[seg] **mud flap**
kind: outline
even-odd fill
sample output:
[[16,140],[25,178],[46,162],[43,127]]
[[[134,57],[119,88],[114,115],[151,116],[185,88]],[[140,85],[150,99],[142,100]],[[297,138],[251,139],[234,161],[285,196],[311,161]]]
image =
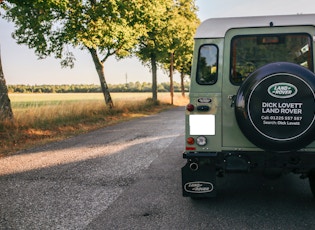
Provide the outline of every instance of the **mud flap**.
[[182,166],[182,186],[183,196],[194,197],[215,197],[216,195],[216,176],[215,167],[211,167],[211,165],[205,165],[199,164],[197,169],[196,170],[192,170],[189,165],[190,165],[189,161],[183,168]]

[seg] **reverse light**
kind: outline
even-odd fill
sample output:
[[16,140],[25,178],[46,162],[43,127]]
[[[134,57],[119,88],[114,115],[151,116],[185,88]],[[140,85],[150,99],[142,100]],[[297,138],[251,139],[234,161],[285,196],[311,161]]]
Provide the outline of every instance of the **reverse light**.
[[189,103],[186,107],[186,109],[190,112],[194,110],[194,105]]
[[188,143],[186,144],[193,145],[195,141],[193,137],[188,137],[186,141]]
[[207,143],[207,138],[204,136],[198,136],[196,140],[197,145],[201,146],[205,146]]

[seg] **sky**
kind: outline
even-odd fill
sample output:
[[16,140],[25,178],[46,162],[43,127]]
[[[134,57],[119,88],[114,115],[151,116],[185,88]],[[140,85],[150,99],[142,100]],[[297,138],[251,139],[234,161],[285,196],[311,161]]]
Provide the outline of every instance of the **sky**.
[[[99,79],[90,55],[86,50],[73,50],[76,60],[74,68],[61,68],[60,61],[51,57],[41,60],[38,59],[33,50],[29,49],[26,45],[17,45],[15,40],[10,36],[14,29],[14,24],[8,22],[0,18],[0,47],[2,66],[7,85],[18,84],[32,85],[51,84],[99,84]],[[262,1],[254,0],[196,0],[196,4],[198,8],[198,16],[202,22],[207,18],[222,17],[249,16],[272,15],[295,14],[302,14],[315,13],[315,0],[266,0]],[[143,66],[137,58],[129,58],[118,61],[112,56],[105,64],[105,77],[108,84],[115,84],[140,81],[141,82],[151,82],[151,72],[149,67]],[[158,70],[158,82],[169,82],[169,77],[166,71]],[[178,74],[176,74],[173,80],[180,82]]]

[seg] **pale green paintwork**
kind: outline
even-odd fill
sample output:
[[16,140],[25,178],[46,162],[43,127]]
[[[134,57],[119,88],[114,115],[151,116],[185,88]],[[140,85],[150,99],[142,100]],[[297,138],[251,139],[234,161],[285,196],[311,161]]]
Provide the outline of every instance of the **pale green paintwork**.
[[[214,34],[214,31],[208,32],[204,29],[209,27],[204,24],[197,32],[196,37],[202,37],[195,40],[195,44],[191,79],[190,94],[190,102],[196,106],[203,104],[197,102],[198,98],[211,98],[210,110],[206,112],[199,112],[195,109],[192,113],[186,111],[186,137],[189,137],[189,114],[214,114],[216,123],[215,126],[216,133],[212,136],[207,136],[208,142],[206,146],[202,147],[195,145],[196,151],[203,152],[218,152],[226,150],[251,151],[262,151],[246,139],[239,128],[236,121],[234,113],[234,109],[231,105],[231,96],[236,95],[238,90],[239,86],[232,85],[229,79],[230,69],[230,48],[231,40],[235,35],[258,34],[289,33],[309,33],[313,38],[313,54],[314,52],[315,27],[308,21],[305,26],[283,26],[279,27],[275,26],[271,28],[267,22],[265,27],[255,28],[236,28],[232,29],[227,25],[225,37],[215,36],[217,38],[201,38],[208,34]],[[199,85],[196,81],[196,68],[199,47],[204,44],[214,44],[219,48],[218,71],[218,80],[216,84],[212,85]],[[315,22],[315,15],[307,15],[307,17],[299,17],[299,21],[293,24],[302,23],[302,18],[309,20],[314,18],[313,25]],[[289,22],[284,21],[284,17],[278,16],[272,19],[278,19],[279,24],[285,25]],[[306,151],[315,151],[315,141],[304,149]],[[260,22],[269,21],[265,18],[260,18]],[[291,21],[296,17],[289,16]],[[220,20],[226,22],[229,20]],[[246,24],[244,20],[240,20]],[[232,24],[236,25],[234,21]],[[253,24],[254,22],[249,23]]]

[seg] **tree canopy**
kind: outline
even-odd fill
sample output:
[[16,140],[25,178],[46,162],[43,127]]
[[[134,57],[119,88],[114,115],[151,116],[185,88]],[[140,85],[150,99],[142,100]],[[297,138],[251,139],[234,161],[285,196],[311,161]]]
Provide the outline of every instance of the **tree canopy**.
[[[122,58],[133,54],[137,49],[140,60],[146,63],[150,60],[152,71],[155,75],[152,84],[156,91],[156,64],[162,62],[166,47],[170,48],[168,39],[176,34],[181,36],[176,37],[177,40],[184,39],[182,43],[178,42],[172,44],[173,51],[186,41],[192,40],[192,36],[182,35],[182,32],[188,29],[194,31],[189,20],[196,17],[196,9],[193,0],[120,0],[7,0],[0,4],[5,13],[4,18],[15,23],[16,29],[12,35],[18,44],[26,44],[29,48],[34,49],[36,55],[40,58],[51,56],[60,59],[63,67],[73,67],[75,59],[69,48],[87,49],[91,54],[100,82],[106,104],[111,107],[113,106],[104,72],[104,63],[111,56]],[[180,24],[181,28],[171,29],[175,26]],[[174,8],[181,8],[177,14]]]
[[196,14],[197,10],[194,0],[158,0],[153,2],[158,12],[158,17],[150,15],[145,19],[148,23],[147,32],[145,35],[140,37],[139,46],[137,53],[137,55],[142,62],[151,65],[152,73],[152,86],[153,99],[157,100],[157,90],[156,86],[157,74],[157,65],[163,66],[162,68],[170,70],[170,75],[171,87],[172,89],[172,77],[173,69],[177,69],[181,73],[183,78],[184,74],[189,74],[191,64],[193,49],[193,37],[196,29],[200,22]]

